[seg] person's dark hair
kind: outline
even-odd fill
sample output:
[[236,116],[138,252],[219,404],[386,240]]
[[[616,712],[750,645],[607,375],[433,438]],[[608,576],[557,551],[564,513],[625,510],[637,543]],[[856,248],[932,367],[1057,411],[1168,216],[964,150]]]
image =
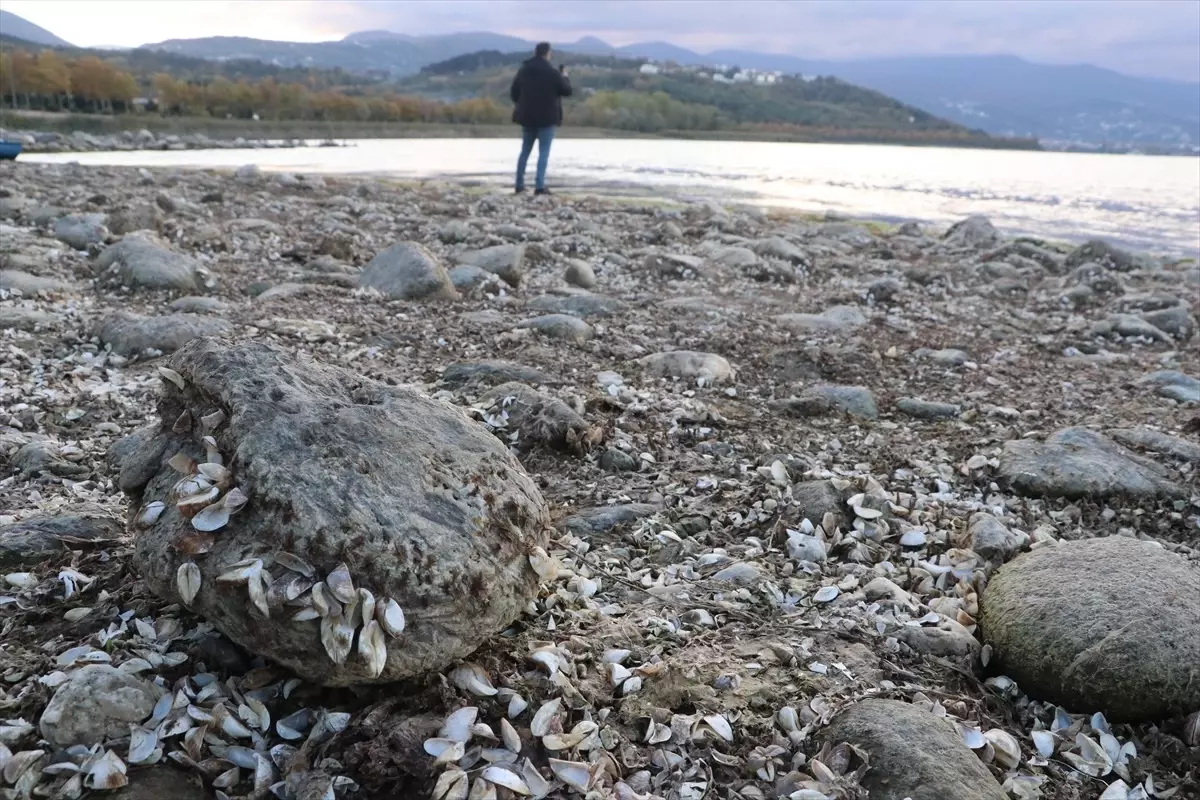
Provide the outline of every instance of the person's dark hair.
[[535,50],[535,57],[545,58],[551,51],[551,45],[547,42],[541,42],[536,45]]

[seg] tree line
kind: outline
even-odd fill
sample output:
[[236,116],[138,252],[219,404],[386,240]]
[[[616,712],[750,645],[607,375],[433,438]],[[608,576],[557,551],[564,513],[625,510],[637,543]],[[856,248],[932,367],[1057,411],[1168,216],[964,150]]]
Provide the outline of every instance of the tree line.
[[160,72],[140,82],[133,74],[94,54],[69,59],[50,49],[35,54],[21,49],[0,55],[0,103],[15,109],[120,114],[138,110],[134,101],[140,96],[148,96],[147,110],[164,114],[244,119],[413,122],[472,124],[494,124],[508,121],[511,112],[491,98],[474,98],[445,102],[395,93],[376,85],[329,86],[318,76],[307,82],[277,80],[274,76],[232,80],[223,76],[185,80]]

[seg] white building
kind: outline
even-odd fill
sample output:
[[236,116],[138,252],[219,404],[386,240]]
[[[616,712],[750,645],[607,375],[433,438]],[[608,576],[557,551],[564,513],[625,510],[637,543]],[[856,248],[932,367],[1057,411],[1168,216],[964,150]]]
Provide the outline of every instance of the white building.
[[639,72],[643,74],[660,74],[660,67],[651,63],[645,63],[640,66]]

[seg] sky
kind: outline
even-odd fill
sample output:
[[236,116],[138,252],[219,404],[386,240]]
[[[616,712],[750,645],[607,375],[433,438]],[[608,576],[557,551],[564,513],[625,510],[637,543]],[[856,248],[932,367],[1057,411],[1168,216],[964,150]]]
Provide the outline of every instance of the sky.
[[566,43],[590,34],[616,45],[659,39],[703,52],[722,48],[755,49],[818,59],[845,59],[902,55],[971,54],[1011,54],[1042,63],[1089,63],[1131,74],[1200,81],[1200,2],[1193,0],[350,0],[348,0],[3,0],[3,7],[80,46],[133,46],[169,39],[224,35],[298,41],[334,40],[354,31],[381,29],[417,35],[483,30]]

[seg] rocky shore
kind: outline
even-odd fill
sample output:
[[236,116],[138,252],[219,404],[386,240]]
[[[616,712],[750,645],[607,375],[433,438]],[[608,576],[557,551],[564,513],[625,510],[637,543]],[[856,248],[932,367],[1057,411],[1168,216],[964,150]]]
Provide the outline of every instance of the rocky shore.
[[410,187],[367,178],[37,165],[0,165],[0,797],[239,798],[745,800],[1120,800],[1200,797],[1200,358],[1195,338],[1200,269],[1194,261],[1145,257],[1096,241],[1077,247],[1006,235],[978,217],[939,231],[782,215],[749,208],[589,197],[530,198],[432,182]]
[[69,133],[5,130],[0,128],[0,140],[21,141],[26,152],[39,153],[128,151],[158,150],[173,151],[216,149],[268,149],[302,147],[307,143],[299,139],[283,139],[277,140],[237,138],[213,138],[202,133],[176,134],[159,134],[146,129],[99,135],[76,131]]

